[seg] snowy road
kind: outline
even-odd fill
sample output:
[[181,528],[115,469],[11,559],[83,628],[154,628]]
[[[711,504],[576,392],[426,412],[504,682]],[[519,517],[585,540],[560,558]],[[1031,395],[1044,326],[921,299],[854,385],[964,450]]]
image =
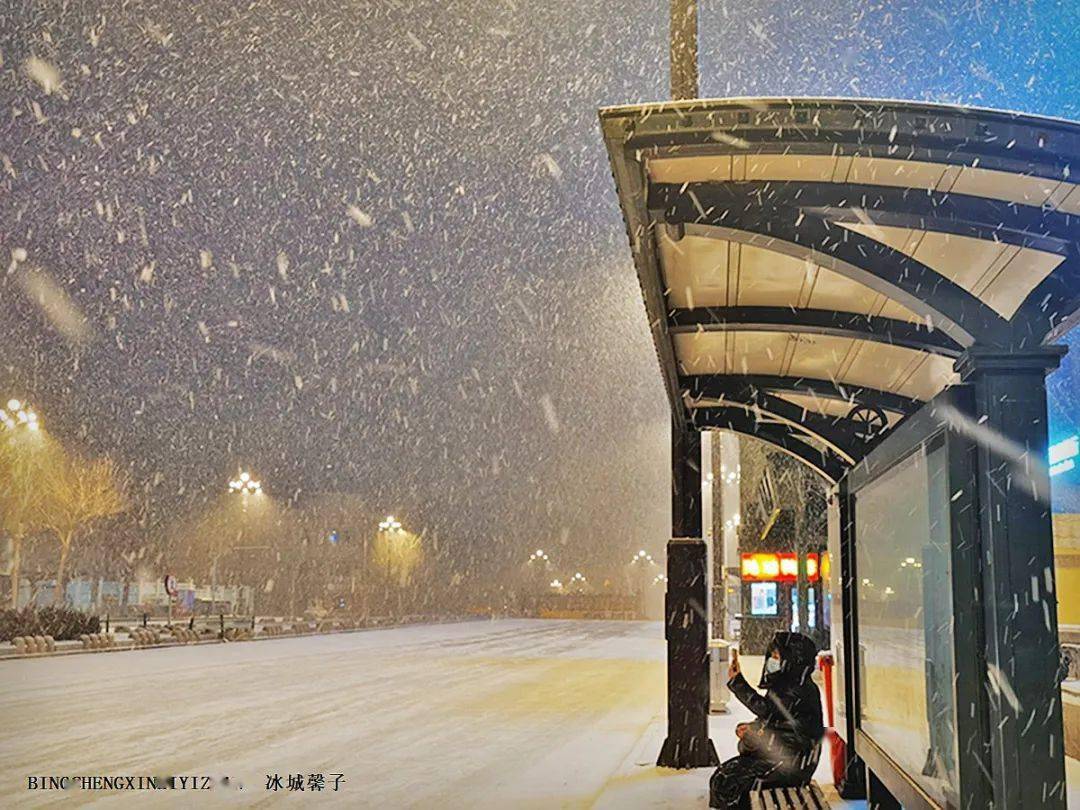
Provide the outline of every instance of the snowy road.
[[[73,801],[103,805],[268,804],[298,797],[266,791],[268,774],[344,774],[342,789],[302,797],[317,805],[363,807],[586,807],[595,804],[664,706],[664,645],[660,625],[642,623],[503,620],[233,644],[0,662],[0,805],[21,807]],[[209,793],[149,792],[28,792],[28,775],[225,775],[244,784]]]

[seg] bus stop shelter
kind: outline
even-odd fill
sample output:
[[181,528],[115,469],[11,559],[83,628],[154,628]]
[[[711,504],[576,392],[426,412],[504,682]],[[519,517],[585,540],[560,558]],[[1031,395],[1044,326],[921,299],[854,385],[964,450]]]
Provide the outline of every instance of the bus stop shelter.
[[599,117],[672,415],[672,537],[668,550],[668,734],[658,764],[685,768],[711,764],[717,758],[708,737],[707,574],[701,517],[700,432],[718,428],[757,438],[781,449],[827,478],[840,505],[840,559],[833,636],[840,667],[840,729],[852,754],[850,774],[865,766],[871,798],[908,807],[1065,807],[1064,762],[1052,531],[1049,513],[1045,377],[1065,352],[1052,341],[1070,328],[1080,309],[1080,124],[1012,113],[906,102],[827,99],[736,99],[679,101],[603,109]]

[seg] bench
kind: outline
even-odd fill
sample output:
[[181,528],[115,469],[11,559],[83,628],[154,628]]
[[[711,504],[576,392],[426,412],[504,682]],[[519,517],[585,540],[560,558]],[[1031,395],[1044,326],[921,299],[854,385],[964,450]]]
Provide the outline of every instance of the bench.
[[829,806],[819,786],[815,783],[801,787],[785,787],[763,788],[753,791],[750,795],[750,804],[751,810],[788,810],[794,808],[801,810],[828,810]]

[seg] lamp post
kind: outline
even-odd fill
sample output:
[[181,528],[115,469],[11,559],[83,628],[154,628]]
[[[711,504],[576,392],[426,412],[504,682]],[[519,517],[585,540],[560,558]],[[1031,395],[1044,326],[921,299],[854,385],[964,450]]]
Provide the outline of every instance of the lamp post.
[[[249,472],[243,470],[237,478],[229,481],[228,490],[230,494],[238,495],[241,499],[241,508],[245,515],[249,499],[253,497],[261,497],[263,493],[261,482],[253,478]],[[217,611],[217,574],[219,558],[224,554],[224,549],[216,549],[212,559],[211,576],[211,614]]]
[[[393,578],[394,570],[392,549],[390,543],[391,539],[394,534],[402,531],[402,524],[393,515],[389,515],[379,523],[379,532],[384,535],[384,541],[386,557],[387,586],[386,591],[387,600],[389,603],[389,585]],[[401,584],[399,581],[398,598],[398,612],[401,613]]]
[[530,556],[527,563],[529,569],[535,573],[537,584],[546,581],[546,575],[550,568],[550,559],[547,553],[540,549],[536,549]]
[[642,607],[644,610],[644,596],[646,589],[646,582],[655,565],[654,558],[645,550],[641,548],[631,559],[628,565],[628,576],[630,590],[639,595],[642,601]]

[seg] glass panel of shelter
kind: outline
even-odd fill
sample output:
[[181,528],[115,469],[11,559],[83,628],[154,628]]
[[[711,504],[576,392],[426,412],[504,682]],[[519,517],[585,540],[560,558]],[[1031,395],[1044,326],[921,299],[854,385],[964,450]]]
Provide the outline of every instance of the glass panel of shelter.
[[951,554],[950,545],[950,497],[947,450],[944,436],[939,436],[863,487],[856,495],[855,522],[858,583],[859,728],[884,750],[924,792],[943,805],[957,805],[960,788],[956,759],[957,743]]

